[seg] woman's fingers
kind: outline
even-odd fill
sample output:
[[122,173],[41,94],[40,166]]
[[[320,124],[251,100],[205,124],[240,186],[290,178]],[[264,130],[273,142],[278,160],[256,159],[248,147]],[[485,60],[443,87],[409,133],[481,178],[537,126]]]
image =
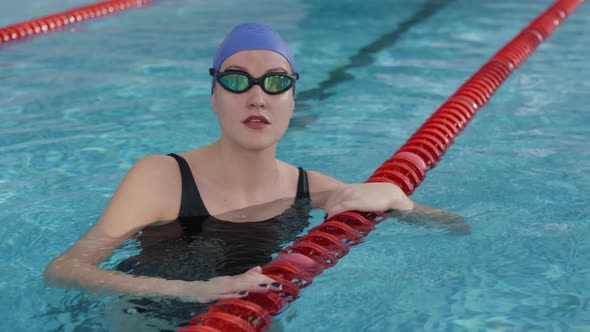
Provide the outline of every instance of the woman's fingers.
[[251,292],[258,292],[277,291],[282,289],[281,285],[273,279],[261,273],[262,271],[261,267],[255,267],[243,274],[235,276],[236,280],[236,284],[241,286],[241,289]]
[[330,217],[336,214],[344,211],[342,205],[346,201],[348,200],[347,196],[349,191],[343,190],[338,190],[331,195],[326,202],[324,206],[324,210],[328,215]]
[[413,208],[413,203],[403,192],[399,187],[388,183],[364,183],[360,184],[351,184],[342,186],[331,194],[323,207],[329,218],[341,212],[350,211],[381,212],[391,209],[410,210]]
[[327,208],[325,211],[328,216],[326,217],[329,218],[333,217],[333,216],[343,212],[350,211],[350,210],[345,208],[342,204],[340,204],[333,207]]
[[218,295],[217,299],[219,300],[226,299],[242,298],[247,296],[249,292],[245,291],[241,291],[243,292],[235,293],[231,293]]
[[261,267],[255,267],[239,275],[214,278],[210,280],[211,286],[220,295],[234,297],[242,292],[256,292],[256,293],[272,291],[278,291],[282,289],[282,285],[271,278],[261,273],[262,271]]

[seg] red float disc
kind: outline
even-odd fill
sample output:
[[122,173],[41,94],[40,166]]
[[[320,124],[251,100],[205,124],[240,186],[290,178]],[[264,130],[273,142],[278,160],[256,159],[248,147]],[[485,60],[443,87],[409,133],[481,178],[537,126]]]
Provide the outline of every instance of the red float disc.
[[[437,149],[433,144],[426,140],[421,139],[414,137],[409,140],[401,147],[402,149],[408,147],[413,146],[420,147],[424,149],[430,153],[435,159],[435,163],[439,163],[438,162],[442,156],[442,152]],[[446,120],[442,119],[440,120],[444,121]],[[434,120],[432,121],[436,121],[438,120]]]
[[335,236],[328,233],[319,231],[310,232],[304,236],[294,241],[294,243],[311,242],[319,245],[325,248],[332,253],[339,259],[344,256],[349,252],[349,246],[345,243]]
[[271,315],[275,315],[281,312],[281,311],[288,303],[288,301],[277,294],[273,292],[261,293],[257,293],[251,292],[246,297],[242,298],[247,301],[252,302],[263,308],[267,312]]
[[434,120],[436,122],[425,122],[423,125],[419,130],[419,131],[423,131],[423,129],[430,129],[435,131],[449,141],[453,141],[455,137],[454,133],[455,131],[445,125],[443,125],[439,123]]
[[[416,173],[413,167],[407,165],[406,163],[398,161],[388,161],[383,164],[374,172],[372,176],[379,176],[379,172],[385,170],[395,170],[407,176],[412,184],[416,187],[418,183],[420,183],[422,179]],[[437,144],[438,140],[426,134],[416,136],[417,138],[430,139],[433,144]]]
[[226,300],[221,300],[208,307],[208,312],[224,312],[238,317],[248,322],[257,330],[262,330],[270,326],[271,322],[271,318],[267,311],[260,306],[254,303],[240,299],[224,299]]
[[262,274],[270,274],[279,276],[286,280],[290,281],[296,284],[301,288],[307,287],[311,283],[312,279],[307,273],[299,267],[289,262],[270,262],[272,263],[262,266]]
[[[423,128],[421,127],[409,138],[424,134],[429,135],[434,137],[438,140],[441,141],[446,150],[451,143],[452,141],[444,134],[438,130],[431,128]],[[392,159],[391,157],[388,161]]]
[[[284,279],[279,276],[274,275],[270,274],[265,274],[267,276],[280,283],[281,283],[281,291],[275,292],[282,298],[289,302],[291,302],[297,298],[298,298],[300,289],[296,284]],[[278,256],[283,256],[282,254]]]
[[459,127],[454,123],[443,118],[432,118],[434,119],[429,119],[425,122],[425,126],[427,126],[431,127],[437,125],[435,126],[441,127],[446,129],[447,131],[446,133],[450,135],[454,138],[455,137],[460,133],[461,129],[460,127]]
[[338,238],[345,243],[351,246],[358,244],[362,241],[363,236],[361,233],[347,225],[340,222],[334,221],[324,221],[323,223],[311,229],[309,232],[319,231],[331,234]]
[[[415,167],[415,171],[417,171],[421,179],[423,179],[425,175],[425,172],[428,168],[426,164],[422,158],[415,154],[410,152],[402,152],[398,151],[390,158],[385,162],[393,161],[397,161],[408,162],[411,166]],[[446,139],[444,135],[438,134],[444,139]]]
[[338,262],[338,258],[332,253],[325,248],[320,245],[314,243],[308,242],[304,242],[300,243],[297,243],[286,248],[280,252],[284,254],[298,253],[306,256],[314,260],[326,268],[332,267]]
[[466,117],[470,118],[476,112],[478,108],[476,104],[474,104],[471,100],[458,96],[452,96],[448,101],[443,104],[443,106],[451,105],[453,106],[457,106],[457,107]]
[[227,313],[221,312],[206,312],[195,317],[191,319],[191,325],[203,325],[212,327],[222,331],[249,332],[256,332],[250,323],[240,318]]
[[428,120],[443,119],[452,123],[459,128],[463,128],[467,122],[467,120],[462,113],[451,106],[448,106],[444,108],[440,108],[435,112],[434,112]]
[[220,330],[209,326],[199,325],[190,325],[188,326],[182,327],[176,330],[176,332],[224,332]]

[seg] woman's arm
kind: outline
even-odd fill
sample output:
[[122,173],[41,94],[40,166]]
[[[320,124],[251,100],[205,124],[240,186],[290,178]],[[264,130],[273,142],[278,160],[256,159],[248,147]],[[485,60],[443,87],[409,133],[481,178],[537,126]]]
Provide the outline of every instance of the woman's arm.
[[444,228],[460,234],[470,234],[471,230],[462,217],[450,212],[415,203],[396,185],[388,183],[372,183],[346,184],[325,175],[312,171],[308,171],[310,182],[312,204],[323,209],[329,217],[342,212],[348,211],[381,212],[388,211],[390,215],[402,221],[408,222],[435,228]]
[[93,292],[110,292],[118,294],[133,294],[143,296],[181,296],[183,286],[181,282],[153,278],[137,277],[119,272],[101,269],[97,265],[110,255],[112,251],[120,245],[127,237],[114,238],[103,232],[100,227],[94,226],[68,250],[50,263],[45,273],[46,279],[51,285],[67,288],[81,288]]
[[398,186],[388,183],[369,183],[347,184],[330,177],[317,172],[308,171],[308,176],[312,203],[314,207],[322,208],[330,217],[336,214],[347,211],[382,212],[393,209],[398,210],[408,211],[413,209],[415,205]]
[[388,211],[388,214],[400,221],[431,228],[444,229],[449,231],[457,235],[467,235],[471,234],[471,227],[465,221],[463,217],[452,212],[447,211],[415,203],[414,209],[408,211],[396,210]]
[[176,219],[180,204],[181,181],[176,160],[163,156],[149,156],[139,161],[127,174],[113,196],[99,221],[78,241],[68,250],[50,263],[45,272],[46,280],[51,284],[63,287],[74,287],[94,291],[102,291],[143,296],[152,296],[175,297],[190,301],[207,302],[217,299],[241,297],[246,296],[247,292],[261,292],[281,289],[273,286],[274,280],[262,275],[259,266],[239,276],[214,278],[208,281],[195,281],[169,280],[158,278],[138,277],[115,271],[101,269],[97,265],[107,257],[124,241],[146,226],[159,224]]
[[80,288],[90,292],[124,294],[152,297],[169,297],[178,298],[185,301],[206,303],[219,299],[244,297],[250,292],[262,292],[270,290],[280,290],[280,286],[271,286],[275,281],[261,274],[261,270],[258,266],[243,274],[235,276],[214,278],[207,281],[187,281],[135,276],[116,271],[100,269],[97,265],[105,259],[127,237],[113,238],[101,231],[99,227],[94,227],[79,240],[79,241],[66,252],[54,260],[48,267],[46,271],[46,280],[53,285],[66,288]]

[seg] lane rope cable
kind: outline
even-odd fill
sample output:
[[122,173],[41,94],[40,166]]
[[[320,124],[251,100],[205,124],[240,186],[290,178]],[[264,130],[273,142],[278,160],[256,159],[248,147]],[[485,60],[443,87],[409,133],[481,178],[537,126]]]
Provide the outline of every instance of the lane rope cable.
[[[506,78],[530,56],[542,41],[546,40],[562,22],[582,4],[584,0],[558,0],[538,16],[515,37],[503,47],[456,91],[447,101],[443,103],[403,145],[372,174],[366,182],[386,182],[398,185],[407,195],[411,195],[424,179],[427,171],[435,166],[456,137],[466,126],[479,109],[483,107]],[[329,218],[287,247],[269,264],[262,266],[263,273],[281,283],[283,287],[281,292],[251,293],[244,298],[220,300],[209,306],[207,311],[192,318],[188,326],[179,328],[177,332],[217,332],[221,331],[248,332],[262,331],[271,326],[271,315],[276,315],[299,296],[300,290],[310,285],[313,279],[325,269],[333,266],[348,253],[349,249],[370,233],[386,217],[379,213],[344,212]]]
[[46,33],[62,30],[69,25],[92,19],[106,16],[114,13],[133,8],[143,7],[157,1],[155,0],[109,0],[99,2],[58,13],[18,23],[4,27],[0,27],[0,47],[1,45]]

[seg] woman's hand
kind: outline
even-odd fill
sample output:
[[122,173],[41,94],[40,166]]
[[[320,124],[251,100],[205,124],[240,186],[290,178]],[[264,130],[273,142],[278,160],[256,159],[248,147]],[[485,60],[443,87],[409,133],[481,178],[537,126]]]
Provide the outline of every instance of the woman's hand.
[[206,303],[221,299],[240,298],[247,296],[250,293],[262,293],[270,291],[281,291],[282,285],[269,277],[265,276],[262,272],[261,267],[257,266],[241,274],[233,276],[225,276],[213,278],[208,281],[204,282],[197,281],[193,282],[184,282],[189,285],[183,289],[183,294],[180,294],[180,298],[189,301],[194,301]]
[[400,188],[393,184],[387,183],[361,183],[359,184],[344,184],[337,189],[331,192],[323,208],[329,217],[345,211],[382,212],[392,209],[401,210],[413,210],[414,204]]
[[471,234],[471,229],[470,225],[466,223],[465,219],[461,216],[452,212],[447,211],[418,204],[415,204],[414,208],[410,211],[391,211],[389,214],[400,221],[432,228],[443,229],[447,230],[457,235],[467,235]]

